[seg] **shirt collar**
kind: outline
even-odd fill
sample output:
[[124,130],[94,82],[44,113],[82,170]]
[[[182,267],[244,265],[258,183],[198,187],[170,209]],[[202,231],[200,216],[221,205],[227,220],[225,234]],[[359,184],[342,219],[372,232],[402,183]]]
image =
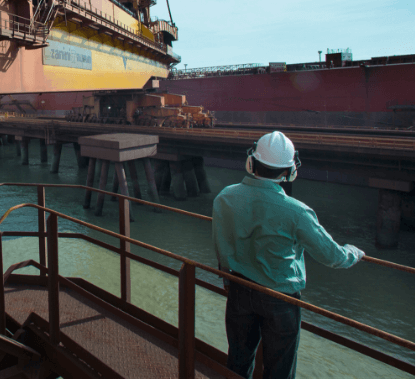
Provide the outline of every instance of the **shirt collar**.
[[246,175],[242,181],[243,185],[244,184],[256,187],[271,189],[278,191],[280,193],[285,193],[285,192],[282,187],[278,184],[271,181],[265,180],[260,180],[253,177],[247,176]]

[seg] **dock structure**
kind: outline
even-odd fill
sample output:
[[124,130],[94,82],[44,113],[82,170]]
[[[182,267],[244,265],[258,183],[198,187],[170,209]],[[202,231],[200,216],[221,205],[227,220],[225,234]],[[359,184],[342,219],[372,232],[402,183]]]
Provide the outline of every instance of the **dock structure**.
[[[118,186],[122,195],[129,196],[127,180],[124,164],[126,163],[129,169],[131,178],[133,183],[134,195],[137,199],[142,199],[135,162],[141,161],[144,167],[152,201],[156,203],[160,203],[159,197],[157,191],[154,177],[149,158],[157,153],[158,136],[123,133],[116,133],[84,137],[80,137],[78,142],[80,146],[80,157],[89,157],[89,163],[87,181],[87,187],[93,187],[95,172],[95,167],[97,159],[101,160],[101,170],[99,182],[99,189],[104,191],[107,183],[110,163],[114,163],[115,167],[115,172],[113,180],[113,192],[117,194]],[[101,216],[104,203],[104,194],[99,192],[98,196],[95,214]],[[89,208],[91,199],[91,191],[87,190],[85,195],[84,208]],[[132,212],[130,203],[130,218],[133,219]]]
[[[22,163],[26,162],[28,154],[28,138],[44,139],[46,144],[56,144],[52,168],[57,167],[59,160],[59,143],[78,143],[79,137],[113,133],[122,133],[158,136],[157,153],[151,157],[154,168],[154,184],[160,194],[167,194],[172,187],[173,196],[180,201],[200,193],[209,193],[210,189],[204,167],[205,158],[231,161],[240,167],[247,157],[247,149],[263,135],[274,129],[281,130],[291,139],[299,152],[303,163],[297,178],[379,189],[379,200],[377,228],[375,244],[386,247],[393,247],[397,245],[400,222],[405,217],[408,224],[414,225],[414,192],[415,188],[414,173],[414,130],[388,130],[332,128],[317,129],[306,127],[299,128],[281,125],[268,130],[212,129],[188,129],[161,127],[147,127],[132,125],[113,125],[52,120],[50,121],[10,117],[0,122],[0,135],[13,135],[22,141]],[[150,173],[151,162],[143,160],[146,173]],[[285,189],[290,196],[296,184],[288,184]],[[113,188],[117,191],[119,178],[113,179]],[[74,144],[77,161],[81,168],[78,149]],[[134,184],[135,194],[140,197],[139,187]],[[132,180],[136,176],[132,165]],[[95,170],[91,161],[89,170]],[[95,157],[101,165],[101,159]]]

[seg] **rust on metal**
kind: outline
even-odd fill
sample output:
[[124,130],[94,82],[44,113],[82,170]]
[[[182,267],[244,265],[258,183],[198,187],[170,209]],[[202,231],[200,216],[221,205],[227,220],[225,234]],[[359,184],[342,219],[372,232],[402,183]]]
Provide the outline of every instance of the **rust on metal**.
[[48,218],[47,222],[48,254],[48,289],[49,287],[48,296],[49,320],[50,326],[49,331],[51,343],[57,345],[60,341],[59,332],[60,334],[59,319],[59,281],[58,277],[59,273],[58,258],[58,219],[57,215],[52,213]]
[[5,335],[6,333],[5,302],[4,291],[3,268],[3,263],[2,242],[2,238],[3,234],[0,230],[0,272],[2,277],[0,283],[0,334],[1,334]]
[[179,274],[179,379],[194,379],[195,375],[195,308],[195,267],[191,265],[184,263],[181,268]]
[[[45,234],[42,236],[39,234],[39,260],[40,264],[46,266],[46,223],[45,213],[42,209],[38,209],[38,232]],[[45,207],[45,188],[42,186],[38,186],[37,189],[38,201],[38,205]]]
[[[120,240],[120,262],[121,284],[121,299],[127,302],[131,302],[131,282],[130,259],[126,255],[126,253],[130,253],[130,243],[122,240]],[[120,234],[127,237],[130,237],[130,223],[129,208],[129,204],[128,200],[119,197],[119,226]]]

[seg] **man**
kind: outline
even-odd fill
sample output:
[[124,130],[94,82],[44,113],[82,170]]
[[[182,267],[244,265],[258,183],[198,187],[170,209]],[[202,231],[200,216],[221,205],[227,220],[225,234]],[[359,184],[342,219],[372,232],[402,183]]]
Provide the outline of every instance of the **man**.
[[[294,181],[300,161],[292,143],[283,133],[274,131],[260,138],[255,147],[248,152],[246,171],[255,177],[245,177],[241,183],[227,187],[215,198],[213,208],[213,239],[220,269],[236,276],[300,299],[300,291],[305,287],[306,276],[303,252],[307,251],[317,261],[334,268],[348,268],[354,265],[366,254],[352,245],[339,246],[319,223],[313,210],[301,202],[286,195],[279,183],[283,181]],[[295,378],[297,351],[299,343],[301,315],[298,307],[225,279],[225,288],[228,292],[226,315],[226,327],[229,349],[227,367],[246,378],[252,378],[255,356],[259,341],[263,341],[264,378]]]

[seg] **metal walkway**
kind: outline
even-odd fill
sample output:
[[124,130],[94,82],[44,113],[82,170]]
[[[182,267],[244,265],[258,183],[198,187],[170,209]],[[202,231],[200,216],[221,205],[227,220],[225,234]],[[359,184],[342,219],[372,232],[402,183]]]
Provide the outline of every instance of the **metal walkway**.
[[[178,376],[178,349],[173,346],[110,312],[73,291],[67,288],[61,288],[59,295],[60,299],[60,328],[63,333],[104,363],[123,378],[173,378]],[[47,287],[21,284],[10,284],[5,287],[5,298],[7,313],[21,325],[25,322],[30,313],[34,312],[48,321],[48,292]],[[195,365],[195,378],[226,378],[196,360]],[[110,378],[116,378],[113,372]],[[104,373],[100,373],[106,377],[110,377]]]

